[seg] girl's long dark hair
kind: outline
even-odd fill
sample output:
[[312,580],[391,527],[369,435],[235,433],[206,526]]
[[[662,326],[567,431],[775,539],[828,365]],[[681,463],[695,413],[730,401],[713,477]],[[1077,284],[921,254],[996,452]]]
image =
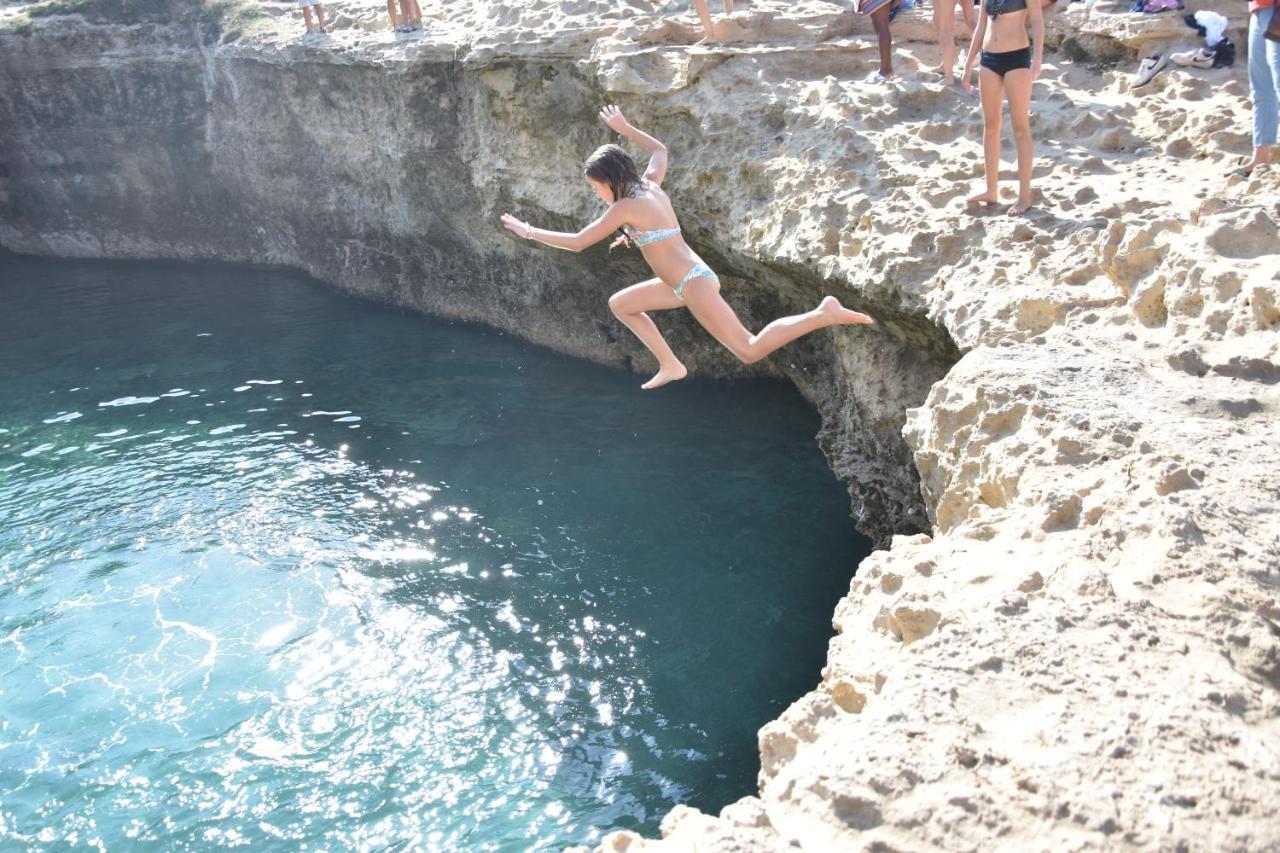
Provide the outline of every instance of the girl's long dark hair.
[[633,196],[641,181],[635,162],[622,148],[614,144],[600,146],[588,159],[584,167],[584,174],[591,179],[607,184],[610,188],[615,202]]

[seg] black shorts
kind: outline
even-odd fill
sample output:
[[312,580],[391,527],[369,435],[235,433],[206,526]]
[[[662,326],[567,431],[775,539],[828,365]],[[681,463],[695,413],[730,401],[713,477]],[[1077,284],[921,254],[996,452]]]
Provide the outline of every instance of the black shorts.
[[996,73],[1002,77],[1009,71],[1017,69],[1031,69],[1031,48],[1028,46],[1018,50],[1003,52],[996,52],[982,51],[979,65]]

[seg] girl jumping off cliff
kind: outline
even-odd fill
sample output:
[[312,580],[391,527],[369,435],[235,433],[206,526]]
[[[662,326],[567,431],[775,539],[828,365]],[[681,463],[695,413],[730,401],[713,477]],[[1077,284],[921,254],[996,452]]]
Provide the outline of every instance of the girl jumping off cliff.
[[610,310],[645,344],[658,360],[658,372],[640,387],[648,390],[685,377],[687,372],[646,312],[687,306],[697,321],[745,364],[755,362],[784,345],[815,330],[832,325],[874,323],[869,316],[843,307],[834,296],[826,296],[817,307],[807,313],[776,319],[754,336],[744,327],[729,304],[721,297],[718,277],[685,242],[670,200],[660,187],[668,165],[667,149],[661,142],[631,126],[617,107],[605,106],[599,114],[607,126],[643,147],[652,156],[642,178],[633,159],[617,145],[602,145],[586,162],[584,172],[587,182],[609,209],[576,234],[538,229],[508,213],[500,217],[504,226],[519,236],[577,253],[621,229],[622,233],[611,245],[637,245],[657,277],[615,292],[609,299]]

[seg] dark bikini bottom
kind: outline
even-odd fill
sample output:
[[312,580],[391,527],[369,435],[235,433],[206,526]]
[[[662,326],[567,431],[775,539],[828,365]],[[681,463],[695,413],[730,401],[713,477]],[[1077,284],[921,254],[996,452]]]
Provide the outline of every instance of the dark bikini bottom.
[[1007,72],[1017,69],[1031,69],[1031,49],[1029,45],[1021,49],[1004,52],[996,52],[982,51],[980,65],[1004,77]]

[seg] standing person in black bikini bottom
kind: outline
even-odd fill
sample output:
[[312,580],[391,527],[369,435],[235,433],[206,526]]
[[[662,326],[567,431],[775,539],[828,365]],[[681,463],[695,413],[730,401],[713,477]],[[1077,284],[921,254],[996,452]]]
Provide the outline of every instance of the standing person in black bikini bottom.
[[1015,50],[1002,52],[981,51],[980,66],[990,70],[997,74],[1003,79],[1008,72],[1017,69],[1030,69],[1032,59],[1030,46]]
[[969,204],[999,204],[998,188],[1002,123],[1002,101],[1007,98],[1016,143],[1019,185],[1018,199],[1006,212],[1012,216],[1021,216],[1033,205],[1031,181],[1033,158],[1033,146],[1030,128],[1030,99],[1033,80],[1040,74],[1044,37],[1044,26],[1041,2],[1024,0],[984,0],[973,35],[962,79],[966,91],[972,91],[972,71],[976,60],[981,56],[980,91],[984,120],[983,150],[984,154],[985,190],[970,198]]

